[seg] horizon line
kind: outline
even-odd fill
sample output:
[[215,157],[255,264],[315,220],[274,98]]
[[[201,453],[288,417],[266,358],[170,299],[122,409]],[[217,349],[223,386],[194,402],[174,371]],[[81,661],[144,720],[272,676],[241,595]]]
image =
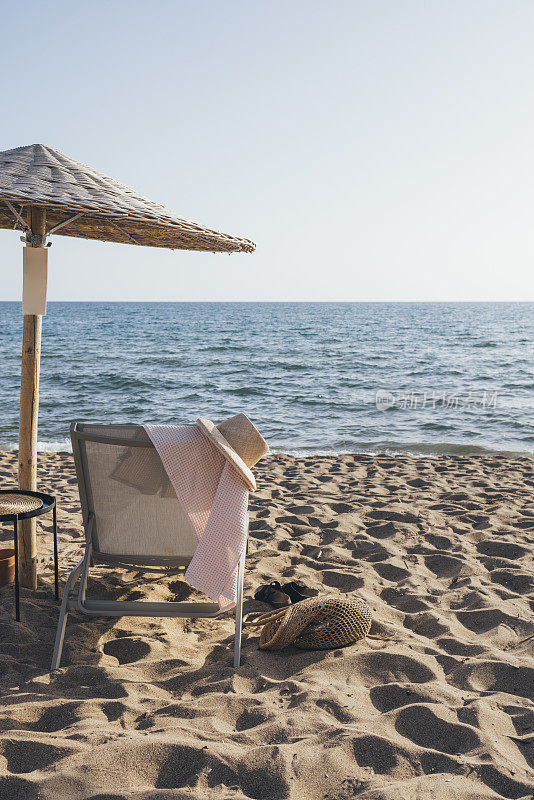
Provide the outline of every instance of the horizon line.
[[[460,304],[486,303],[497,304],[503,303],[530,304],[534,303],[534,299],[527,300],[509,299],[502,299],[435,300],[408,299],[404,300],[113,300],[95,299],[81,300],[66,299],[62,300],[47,300],[47,304],[60,303],[96,303],[119,304],[236,304],[335,304],[343,305],[360,304]],[[0,304],[22,304],[21,298],[11,300],[0,300]]]

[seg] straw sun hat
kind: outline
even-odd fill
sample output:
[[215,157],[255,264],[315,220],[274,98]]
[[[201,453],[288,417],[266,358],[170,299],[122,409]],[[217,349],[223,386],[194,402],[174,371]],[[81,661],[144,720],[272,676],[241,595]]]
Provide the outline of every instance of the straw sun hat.
[[197,419],[197,424],[200,430],[217,448],[222,454],[234,467],[242,477],[250,490],[254,491],[256,487],[255,479],[251,469],[268,451],[268,445],[254,425],[245,414],[240,413],[216,425],[208,419]]

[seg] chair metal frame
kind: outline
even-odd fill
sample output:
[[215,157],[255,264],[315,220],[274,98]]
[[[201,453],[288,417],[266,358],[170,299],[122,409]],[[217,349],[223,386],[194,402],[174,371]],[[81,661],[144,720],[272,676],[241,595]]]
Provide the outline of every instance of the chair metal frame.
[[[86,591],[90,566],[95,562],[113,566],[158,568],[187,566],[192,558],[186,557],[118,555],[102,553],[95,548],[93,535],[95,523],[95,516],[90,493],[84,447],[84,441],[97,442],[125,447],[154,447],[151,441],[92,434],[84,430],[84,425],[89,423],[73,422],[70,429],[73,452],[79,489],[85,535],[85,553],[70,573],[64,589],[51,666],[51,671],[59,668],[68,615],[73,610],[89,616],[126,616],[192,618],[214,618],[223,614],[217,603],[158,602],[97,600],[87,598]],[[235,612],[234,667],[240,666],[242,626],[243,584],[246,552],[238,561],[237,598]],[[131,428],[131,425],[108,427],[120,427]]]

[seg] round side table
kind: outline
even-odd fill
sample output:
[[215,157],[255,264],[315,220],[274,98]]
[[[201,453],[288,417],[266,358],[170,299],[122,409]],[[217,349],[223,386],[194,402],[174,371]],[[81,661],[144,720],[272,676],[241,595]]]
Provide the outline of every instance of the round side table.
[[19,594],[18,531],[18,521],[41,516],[52,510],[53,518],[55,587],[55,599],[59,600],[58,569],[57,526],[56,511],[56,501],[53,496],[38,492],[15,489],[0,490],[0,522],[13,522],[15,565],[15,612],[16,620],[20,621]]

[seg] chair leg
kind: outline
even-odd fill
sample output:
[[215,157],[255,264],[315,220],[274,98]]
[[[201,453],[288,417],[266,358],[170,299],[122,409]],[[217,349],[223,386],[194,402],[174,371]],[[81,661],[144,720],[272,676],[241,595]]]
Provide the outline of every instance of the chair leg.
[[238,565],[237,598],[235,614],[235,631],[234,654],[234,667],[240,666],[242,623],[243,595],[244,565],[245,567],[245,554],[244,552],[239,561]]
[[62,603],[54,647],[51,665],[51,672],[59,668],[60,661],[62,652],[68,614],[66,607],[66,603]]
[[83,565],[84,558],[73,569],[65,585],[61,606],[52,659],[51,666],[51,671],[59,668],[61,657],[68,615],[68,605],[70,593]]
[[54,557],[54,576],[55,596],[55,600],[59,602],[59,578],[58,555],[57,526],[57,509],[55,504],[53,510],[53,535]]

